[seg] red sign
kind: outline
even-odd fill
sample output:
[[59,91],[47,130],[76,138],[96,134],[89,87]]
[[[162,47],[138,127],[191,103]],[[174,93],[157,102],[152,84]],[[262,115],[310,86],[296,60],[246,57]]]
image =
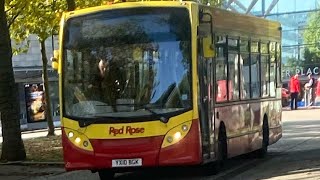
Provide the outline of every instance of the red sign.
[[126,134],[129,135],[139,134],[144,133],[145,128],[136,128],[129,126],[123,126],[120,128],[110,127],[109,130],[109,135],[113,134],[112,135],[114,136]]

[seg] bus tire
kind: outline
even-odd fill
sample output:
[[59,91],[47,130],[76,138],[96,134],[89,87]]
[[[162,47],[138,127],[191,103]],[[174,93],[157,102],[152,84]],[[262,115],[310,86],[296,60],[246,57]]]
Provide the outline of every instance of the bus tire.
[[269,129],[267,117],[265,115],[262,128],[263,132],[262,133],[263,137],[261,150],[260,148],[257,152],[257,157],[259,158],[263,158],[267,155],[269,142]]
[[217,150],[218,148],[217,161],[217,166],[216,170],[220,171],[222,167],[223,168],[224,165],[226,160],[227,160],[227,140],[226,129],[224,125],[225,124],[221,124],[219,130],[218,141],[218,145]]
[[99,170],[98,172],[100,180],[109,180],[114,179],[114,177],[115,173],[109,170]]

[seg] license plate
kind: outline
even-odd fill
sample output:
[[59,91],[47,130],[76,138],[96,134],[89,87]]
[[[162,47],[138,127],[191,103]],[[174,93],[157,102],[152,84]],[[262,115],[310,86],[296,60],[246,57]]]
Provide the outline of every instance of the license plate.
[[142,159],[140,158],[137,158],[133,159],[116,159],[112,160],[112,167],[129,167],[142,166]]

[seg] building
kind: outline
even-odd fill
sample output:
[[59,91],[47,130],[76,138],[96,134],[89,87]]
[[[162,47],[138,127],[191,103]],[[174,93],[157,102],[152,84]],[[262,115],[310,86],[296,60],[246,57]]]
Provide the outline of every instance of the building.
[[[13,66],[15,79],[19,94],[20,114],[20,121],[22,130],[30,130],[46,128],[47,124],[45,114],[45,110],[42,105],[44,100],[43,91],[44,90],[42,76],[42,64],[40,48],[40,44],[36,36],[32,35],[28,38],[29,44],[28,50],[24,53],[20,53],[13,56]],[[51,65],[48,66],[49,82],[49,88],[51,100],[51,106],[53,118],[55,126],[60,126],[59,115],[58,106],[59,108],[58,93],[58,76],[56,72],[51,69]],[[57,39],[55,39],[53,45],[50,37],[46,42],[46,48],[48,61],[52,55],[52,46],[57,47]],[[13,48],[18,47],[12,41]],[[50,64],[52,62],[47,62]]]
[[[282,24],[283,35],[282,44],[282,61],[283,65],[282,74],[284,84],[289,81],[290,74],[301,73],[301,80],[307,80],[306,75],[310,71],[317,78],[319,75],[320,59],[313,60],[305,54],[307,49],[316,45],[314,44],[308,44],[304,42],[303,34],[307,28],[308,19],[311,13],[319,12],[320,0],[226,0],[223,5],[223,7],[229,10],[252,15],[278,21]],[[308,64],[303,67],[293,65],[292,61],[302,62]]]
[[[319,28],[320,27],[314,27],[310,28],[308,24],[313,14],[320,14],[320,0],[225,0],[223,4],[224,9],[241,13],[248,14],[273,20],[280,22],[282,25],[282,72],[283,88],[288,88],[291,75],[298,73],[300,74],[300,79],[302,90],[299,98],[298,99],[304,102],[300,104],[307,104],[304,99],[308,99],[305,92],[306,92],[303,88],[305,83],[308,82],[307,74],[312,73],[314,80],[318,79],[320,76],[320,55],[316,55],[318,49],[320,54],[319,41],[320,39],[314,39],[312,43],[306,41],[304,35],[305,33]],[[320,97],[317,90],[315,102],[316,105],[320,105]]]

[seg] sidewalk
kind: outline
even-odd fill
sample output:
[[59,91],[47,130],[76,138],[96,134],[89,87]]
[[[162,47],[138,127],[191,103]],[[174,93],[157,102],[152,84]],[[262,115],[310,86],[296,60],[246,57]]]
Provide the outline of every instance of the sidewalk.
[[[298,107],[297,111],[298,110],[303,110],[316,109],[320,109],[320,106],[305,106],[307,107],[304,106],[302,107]],[[291,109],[288,105],[288,107],[284,107],[283,106],[282,111],[291,111]]]
[[[43,137],[47,136],[48,131],[47,129],[43,129],[41,130],[29,131],[21,132],[22,139],[26,139],[39,137]],[[56,128],[55,130],[55,134],[57,135],[61,135],[61,130],[60,128]],[[0,136],[0,143],[2,143],[2,136]]]

